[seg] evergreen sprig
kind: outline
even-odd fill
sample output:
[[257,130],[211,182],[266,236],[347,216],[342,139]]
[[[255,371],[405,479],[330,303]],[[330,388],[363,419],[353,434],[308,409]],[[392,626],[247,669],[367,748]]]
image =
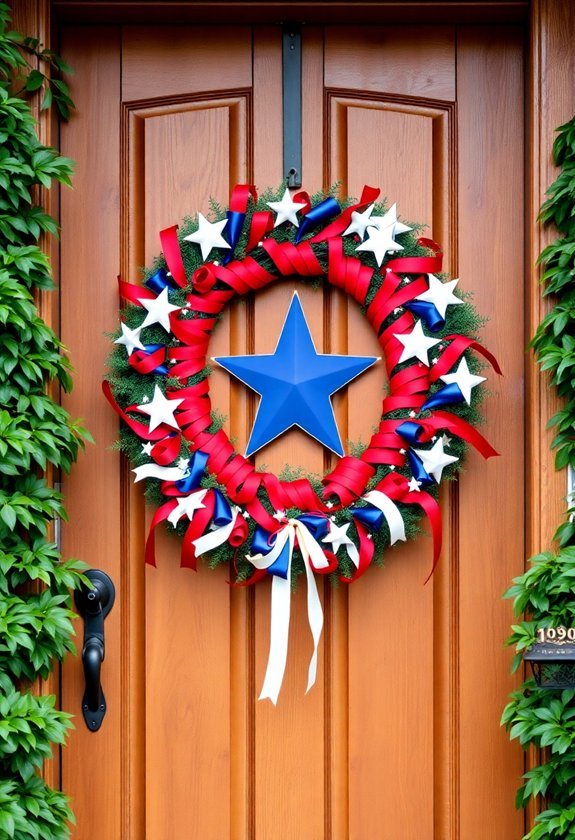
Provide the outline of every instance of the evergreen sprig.
[[[551,446],[556,449],[555,468],[575,467],[575,331],[575,118],[561,127],[553,148],[555,162],[562,170],[548,191],[549,197],[542,206],[539,220],[554,225],[561,236],[542,251],[538,261],[543,267],[543,295],[553,295],[553,307],[539,325],[532,342],[541,369],[548,372],[559,396],[564,399],[563,407],[548,422],[558,430]],[[556,840],[575,837],[575,691],[565,690],[560,693],[540,688],[529,678],[512,696],[501,718],[512,738],[517,738],[526,750],[530,745],[546,749],[546,761],[528,770],[517,796],[517,807],[524,807],[531,798],[543,796],[546,808],[536,817],[535,824],[523,840]],[[559,544],[558,552],[546,552],[531,558],[528,570],[514,580],[505,597],[514,598],[514,610],[521,622],[513,626],[508,644],[515,646],[514,671],[521,666],[523,652],[535,643],[538,629],[559,626],[575,627],[575,523],[572,519],[575,509],[569,506],[567,519],[558,527],[555,537]]]
[[[37,290],[54,288],[50,265],[39,240],[46,234],[57,234],[57,224],[38,203],[38,196],[54,182],[70,184],[72,162],[39,141],[29,99],[42,91],[42,110],[54,104],[65,118],[72,105],[65,82],[53,74],[71,71],[63,61],[35,39],[9,30],[10,9],[0,2],[0,750],[0,838],[65,840],[69,835],[69,823],[74,820],[66,797],[48,786],[40,776],[43,763],[51,754],[53,746],[64,743],[71,716],[57,709],[55,696],[34,696],[29,685],[49,675],[54,662],[73,649],[70,592],[83,582],[81,562],[63,559],[50,536],[53,520],[66,517],[61,496],[43,477],[45,470],[68,471],[88,435],[48,393],[71,388],[70,366],[57,335],[41,320],[36,303]],[[28,66],[31,56],[38,67]]]

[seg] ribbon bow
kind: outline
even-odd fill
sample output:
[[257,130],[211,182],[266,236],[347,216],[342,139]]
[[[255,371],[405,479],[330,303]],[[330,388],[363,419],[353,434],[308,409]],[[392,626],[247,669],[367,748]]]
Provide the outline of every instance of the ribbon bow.
[[[329,526],[324,516],[304,515],[296,519],[290,519],[274,534],[267,537],[268,551],[246,556],[256,569],[264,570],[273,575],[271,603],[271,623],[269,656],[263,686],[259,699],[270,699],[275,706],[281,688],[287,660],[291,599],[291,571],[293,552],[296,542],[303,559],[307,582],[307,602],[308,620],[314,643],[314,648],[308,670],[307,693],[316,681],[318,647],[323,626],[323,613],[315,579],[314,572],[325,574],[334,569],[334,563],[330,561],[317,541],[315,536],[326,535]],[[265,532],[260,529],[254,537],[254,544],[261,547]],[[325,523],[325,527],[315,520]]]

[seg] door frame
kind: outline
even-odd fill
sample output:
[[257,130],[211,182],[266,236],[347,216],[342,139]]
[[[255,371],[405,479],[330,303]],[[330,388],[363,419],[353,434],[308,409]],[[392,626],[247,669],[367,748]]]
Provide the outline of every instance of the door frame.
[[[575,75],[575,53],[572,49],[572,37],[575,32],[575,4],[569,0],[421,0],[407,4],[400,0],[353,4],[354,23],[480,24],[523,23],[526,32],[525,167],[526,213],[525,219],[526,265],[525,288],[526,344],[549,307],[549,302],[541,297],[539,286],[540,269],[535,267],[537,257],[554,235],[538,226],[536,219],[547,188],[557,175],[551,156],[555,129],[575,114],[575,88],[568,83]],[[58,50],[60,26],[65,23],[173,23],[177,21],[208,23],[224,16],[229,23],[279,23],[286,6],[282,3],[259,0],[223,0],[212,2],[185,2],[144,0],[136,5],[126,0],[13,0],[13,23],[16,30],[37,35],[45,45]],[[528,557],[547,548],[565,509],[566,470],[556,471],[550,446],[552,434],[546,427],[547,421],[558,408],[558,401],[545,376],[541,374],[531,352],[526,363],[525,399],[526,439],[526,549]],[[330,23],[344,23],[349,15],[349,4],[344,2],[297,0],[289,6],[291,20],[324,23],[328,14]],[[58,146],[58,125],[55,117],[37,111],[40,137],[44,144]],[[58,330],[58,302],[55,294],[39,293],[40,315]],[[43,204],[58,219],[58,192],[43,190]],[[58,243],[47,237],[43,243],[58,277]],[[36,689],[42,693],[59,693],[59,677],[56,672]],[[59,766],[56,760],[49,763],[45,772],[48,783],[59,786]],[[539,760],[535,752],[527,755],[527,765],[531,766]],[[531,804],[527,813],[529,823],[535,814],[535,805]]]

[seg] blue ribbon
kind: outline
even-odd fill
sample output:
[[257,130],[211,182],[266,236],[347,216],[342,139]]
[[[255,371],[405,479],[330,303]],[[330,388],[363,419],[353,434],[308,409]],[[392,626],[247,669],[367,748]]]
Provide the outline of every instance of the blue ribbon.
[[413,477],[423,485],[426,486],[436,483],[433,478],[426,471],[420,458],[413,450],[408,450],[408,458]]
[[314,207],[305,215],[296,233],[295,242],[299,243],[302,237],[312,229],[322,223],[326,222],[341,212],[340,204],[331,196],[329,196]]
[[165,287],[169,289],[176,289],[177,285],[171,276],[169,276],[164,268],[159,268],[152,276],[145,281],[145,285],[152,291],[158,295],[162,292]]
[[198,449],[190,458],[188,464],[188,469],[189,473],[186,477],[175,482],[176,488],[184,494],[188,494],[193,490],[199,488],[202,477],[204,473],[208,458],[208,454]]
[[371,529],[375,531],[379,530],[384,520],[384,514],[380,509],[368,503],[365,507],[354,507],[350,508],[350,512],[353,516],[356,519]]
[[[148,356],[165,346],[161,344],[148,344],[144,346],[145,354]],[[151,373],[158,374],[167,375],[169,371],[165,365],[161,364],[154,369]]]
[[423,319],[429,330],[433,332],[439,332],[445,325],[445,319],[442,318],[435,305],[429,302],[417,300],[413,300],[404,304],[405,307]]
[[296,518],[303,523],[310,532],[316,541],[323,539],[329,533],[329,525],[327,517],[313,514],[303,514]]
[[226,254],[223,260],[224,266],[233,259],[234,254],[234,250],[238,242],[241,235],[245,218],[245,214],[237,211],[227,210],[227,224],[225,228],[225,236],[226,240],[230,246],[230,250]]
[[[269,553],[274,546],[269,541],[272,534],[261,527],[257,526],[254,532],[251,542],[251,547],[254,554],[260,554],[265,555]],[[287,579],[290,558],[289,541],[287,541],[279,556],[266,570],[269,575],[277,575],[285,579]],[[273,535],[274,540],[278,535]]]
[[233,520],[233,515],[229,504],[222,494],[220,490],[216,488],[214,491],[214,511],[212,519],[212,523],[220,527],[228,524]]
[[251,542],[251,549],[254,554],[267,554],[271,550],[272,546],[268,541],[271,535],[271,534],[260,526],[256,526]]
[[410,420],[402,422],[396,429],[396,433],[400,435],[411,446],[419,442],[420,439],[423,432],[423,427],[418,423]]
[[290,554],[290,544],[287,540],[278,558],[266,570],[268,574],[280,576],[284,579],[287,579],[289,566]]
[[443,387],[429,397],[422,406],[421,410],[428,409],[430,410],[442,407],[447,405],[459,403],[465,401],[465,399],[459,387],[456,383],[451,383]]

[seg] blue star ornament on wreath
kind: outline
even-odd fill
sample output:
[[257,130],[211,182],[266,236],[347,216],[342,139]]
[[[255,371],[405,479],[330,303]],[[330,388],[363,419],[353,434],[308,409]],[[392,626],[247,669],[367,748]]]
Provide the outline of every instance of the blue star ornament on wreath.
[[298,295],[295,292],[274,354],[214,358],[215,361],[258,393],[261,397],[254,424],[245,455],[249,456],[292,427],[298,426],[340,457],[344,454],[330,398],[333,393],[341,388],[377,361],[378,357],[357,357],[317,354]]
[[[439,484],[458,470],[468,443],[487,458],[497,454],[475,428],[484,383],[482,356],[500,373],[496,359],[476,339],[479,318],[467,298],[457,294],[458,279],[442,279],[442,250],[433,240],[416,237],[413,228],[398,220],[396,205],[387,210],[376,203],[380,190],[365,186],[360,201],[339,203],[331,196],[267,192],[261,199],[252,185],[235,186],[229,208],[211,222],[201,213],[179,231],[176,225],[160,232],[163,253],[146,272],[143,286],[119,281],[121,298],[126,302],[103,390],[122,420],[121,445],[133,462],[136,481],[146,479],[148,497],[156,507],[146,546],[146,561],[155,566],[154,530],[162,522],[182,536],[181,565],[195,569],[198,557],[206,555],[211,566],[232,562],[238,586],[272,578],[271,644],[261,697],[277,702],[287,658],[292,580],[304,573],[308,589],[308,618],[315,646],[308,671],[308,690],[315,682],[323,615],[315,576],[327,574],[348,584],[357,580],[386,549],[415,535],[422,514],[430,520],[434,548],[433,572],[441,548],[441,519],[438,501]],[[354,445],[345,454],[331,403],[332,395],[381,359],[317,353],[298,295],[295,290],[276,348],[268,354],[218,357],[212,360],[259,395],[259,406],[244,456],[235,451],[211,405],[209,393],[209,341],[223,310],[234,298],[254,293],[287,277],[306,283],[321,278],[350,295],[361,308],[378,339],[388,379],[376,430],[367,446]],[[333,471],[322,477],[310,475],[296,478],[256,471],[249,457],[295,425],[340,457]]]

